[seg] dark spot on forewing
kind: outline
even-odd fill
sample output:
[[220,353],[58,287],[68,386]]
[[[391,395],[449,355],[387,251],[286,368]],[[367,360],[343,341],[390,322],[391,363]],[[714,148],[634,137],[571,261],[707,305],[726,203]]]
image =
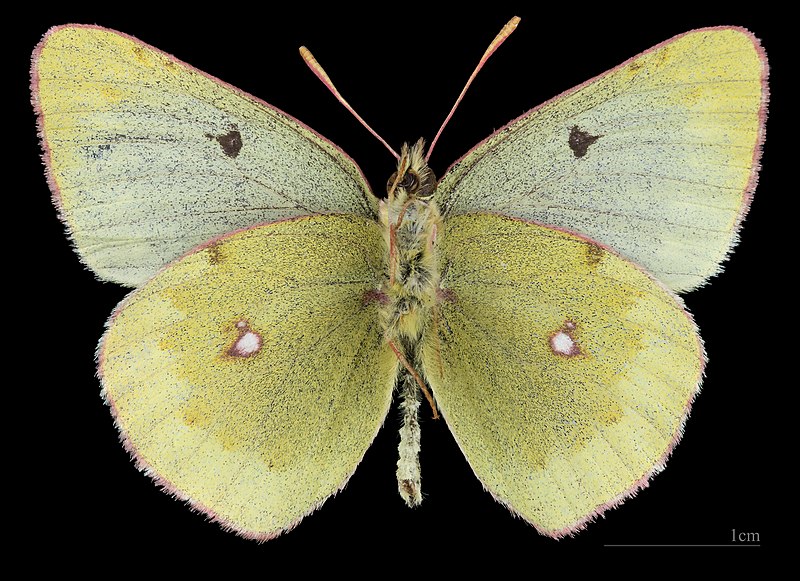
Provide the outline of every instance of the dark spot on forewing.
[[233,158],[237,157],[242,147],[242,142],[241,135],[238,130],[233,130],[222,136],[218,136],[217,139],[226,155]]
[[576,158],[581,158],[585,156],[589,147],[599,139],[602,135],[594,136],[576,126],[573,126],[570,131],[568,142],[570,148]]
[[235,126],[231,130],[226,133],[218,135],[207,133],[205,137],[217,141],[221,147],[224,154],[231,158],[236,158],[239,154],[243,145],[241,134]]

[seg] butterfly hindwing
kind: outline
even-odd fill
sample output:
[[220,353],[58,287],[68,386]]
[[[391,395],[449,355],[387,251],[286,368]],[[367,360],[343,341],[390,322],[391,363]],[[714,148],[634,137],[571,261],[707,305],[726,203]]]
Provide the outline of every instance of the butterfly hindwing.
[[452,216],[438,247],[442,268],[442,298],[423,346],[423,368],[443,415],[478,478],[494,496],[546,534],[559,537],[581,528],[588,520],[638,490],[662,465],[679,438],[702,375],[704,353],[696,327],[678,299],[641,269],[594,242],[567,232],[488,213]]
[[99,277],[131,286],[139,285],[165,264],[215,236],[255,224],[315,213],[344,212],[371,217],[376,216],[376,203],[358,167],[341,150],[299,122],[271,106],[129,36],[93,26],[64,26],[51,29],[34,52],[32,88],[51,186],[62,217],[83,260]]
[[241,231],[209,243],[172,264],[124,300],[111,319],[99,353],[103,392],[128,448],[139,464],[169,491],[244,536],[266,539],[290,528],[346,483],[387,415],[398,363],[379,331],[377,302],[369,298],[383,272],[384,243],[377,223],[355,216],[323,215],[289,220]]
[[525,114],[488,138],[451,167],[440,183],[436,198],[445,216],[478,211],[493,211],[579,232],[610,247],[645,268],[672,289],[681,292],[696,288],[716,273],[735,240],[755,186],[766,112],[766,58],[757,40],[743,28],[714,28],[689,32],[664,43]]

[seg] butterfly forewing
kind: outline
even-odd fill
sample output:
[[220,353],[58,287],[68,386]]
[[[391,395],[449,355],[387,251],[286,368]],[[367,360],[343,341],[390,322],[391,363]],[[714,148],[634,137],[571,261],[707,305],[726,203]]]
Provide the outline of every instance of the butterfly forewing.
[[341,150],[284,113],[133,38],[100,27],[70,26],[51,29],[34,53],[33,92],[51,185],[62,217],[84,262],[102,278],[136,287],[165,264],[215,236],[255,224],[315,213],[345,212],[375,218],[377,205],[358,167]]
[[474,148],[448,171],[439,185],[436,198],[445,216],[477,211],[493,211],[579,232],[608,246],[645,268],[675,291],[687,291],[702,284],[717,271],[732,246],[755,185],[765,120],[767,64],[759,42],[747,31],[735,28],[714,28],[690,32],[659,45],[615,69],[523,115]]

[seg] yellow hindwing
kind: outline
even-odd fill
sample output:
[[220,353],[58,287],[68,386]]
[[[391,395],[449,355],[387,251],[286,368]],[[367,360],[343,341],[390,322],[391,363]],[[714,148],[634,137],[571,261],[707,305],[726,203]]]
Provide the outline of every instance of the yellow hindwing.
[[645,484],[650,475],[659,470],[680,435],[690,404],[698,389],[705,357],[697,330],[679,300],[642,270],[593,242],[570,233],[500,216],[474,214],[451,217],[439,248],[443,290],[434,328],[426,337],[423,349],[424,369],[441,410],[479,480],[496,497],[547,535],[560,536],[580,528],[585,522]]
[[172,264],[122,303],[110,322],[100,350],[100,371],[105,395],[128,446],[140,464],[172,492],[246,537],[269,538],[291,527],[346,483],[387,415],[398,362],[381,337],[376,303],[367,299],[383,275],[385,250],[378,225],[363,218],[327,215],[296,219],[245,230],[214,241]]

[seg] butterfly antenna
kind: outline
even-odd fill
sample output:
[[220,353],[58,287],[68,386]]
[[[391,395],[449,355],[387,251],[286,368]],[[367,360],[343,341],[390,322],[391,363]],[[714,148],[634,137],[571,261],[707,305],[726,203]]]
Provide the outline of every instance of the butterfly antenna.
[[299,50],[302,57],[309,67],[314,73],[333,94],[342,105],[374,136],[387,148],[396,159],[400,158],[399,154],[373,129],[367,124],[364,120],[342,96],[333,84],[330,78],[309,50],[302,45]]
[[488,47],[471,75],[432,142],[428,150],[425,161],[428,161],[435,146],[446,125],[447,125],[464,96],[469,87],[487,60],[511,34],[516,28],[521,19],[515,16],[504,26]]

